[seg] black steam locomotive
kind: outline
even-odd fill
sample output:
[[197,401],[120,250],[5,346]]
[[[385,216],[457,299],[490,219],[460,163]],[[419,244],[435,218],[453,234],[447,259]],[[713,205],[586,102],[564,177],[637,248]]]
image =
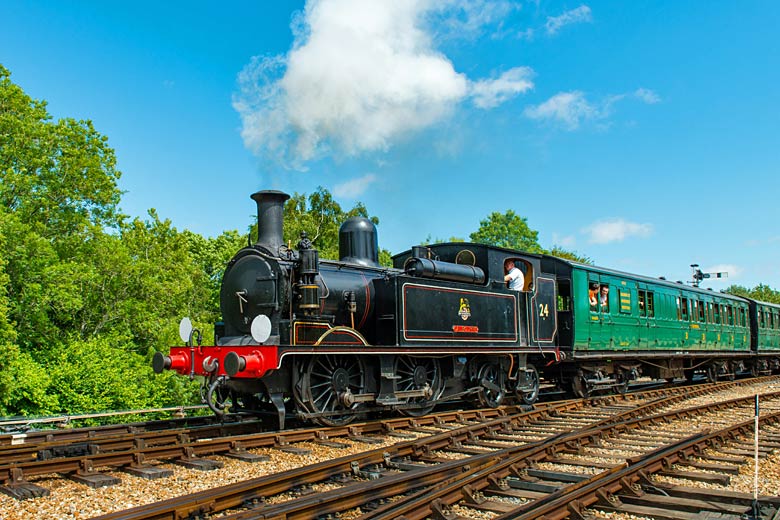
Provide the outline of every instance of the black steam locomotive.
[[[533,404],[538,395],[540,377],[582,397],[601,390],[623,391],[640,374],[659,379],[693,378],[696,372],[712,381],[746,371],[764,375],[780,369],[780,306],[643,276],[571,262],[547,255],[531,254],[479,244],[454,243],[415,247],[393,257],[393,268],[379,266],[376,229],[368,219],[349,218],[339,230],[340,260],[321,260],[305,234],[293,251],[282,240],[283,204],[290,196],[277,191],[262,191],[251,195],[258,205],[258,243],[240,250],[227,265],[220,294],[223,321],[215,326],[215,346],[203,346],[186,318],[179,333],[188,344],[154,356],[154,370],[172,369],[183,375],[204,376],[204,400],[218,415],[226,408],[251,411],[272,410],[282,428],[289,415],[332,425],[345,424],[359,416],[390,410],[420,416],[444,401],[467,400],[492,408],[510,398]],[[522,290],[509,290],[504,281],[507,260],[524,273]]]
[[[172,348],[169,355],[156,353],[154,371],[170,369],[187,376],[205,376],[204,399],[217,414],[229,405],[232,410],[274,410],[282,427],[288,414],[332,425],[343,424],[373,411],[396,410],[412,416],[427,413],[439,402],[468,398],[485,406],[497,406],[510,394],[532,404],[539,392],[539,374],[528,362],[528,354],[554,362],[562,356],[554,344],[555,279],[543,277],[538,257],[475,244],[449,244],[435,248],[418,247],[394,257],[394,268],[379,266],[376,227],[366,218],[351,218],[342,224],[339,237],[340,260],[322,260],[304,234],[295,250],[285,247],[282,237],[283,206],[289,195],[276,191],[262,191],[252,195],[258,207],[258,239],[255,245],[241,249],[228,264],[223,278],[220,298],[223,321],[215,326],[215,346],[195,345],[197,336],[185,320],[180,331],[188,346]],[[525,292],[508,290],[504,281],[503,263],[509,255],[527,270]]]

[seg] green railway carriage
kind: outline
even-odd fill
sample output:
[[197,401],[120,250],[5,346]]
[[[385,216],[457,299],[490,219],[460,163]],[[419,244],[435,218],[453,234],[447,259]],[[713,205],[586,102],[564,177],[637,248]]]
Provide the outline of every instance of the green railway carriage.
[[568,361],[545,372],[546,377],[557,377],[561,382],[572,381],[575,392],[583,395],[594,389],[610,387],[623,388],[628,381],[641,374],[657,378],[691,377],[696,370],[704,371],[710,378],[732,377],[735,371],[752,367],[751,336],[748,303],[745,299],[664,280],[647,277],[546,257],[542,262],[543,270],[555,273],[558,285],[558,342]]
[[[757,362],[757,370],[761,372],[780,368],[780,305],[748,299],[749,303],[751,320],[751,348],[759,354],[771,354],[768,356],[760,356]],[[775,357],[770,355],[776,353]]]

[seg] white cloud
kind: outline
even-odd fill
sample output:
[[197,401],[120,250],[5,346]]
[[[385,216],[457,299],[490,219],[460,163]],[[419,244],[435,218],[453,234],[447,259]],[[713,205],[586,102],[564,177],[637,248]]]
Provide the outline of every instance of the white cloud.
[[576,237],[573,235],[560,235],[554,232],[552,236],[552,243],[554,246],[567,247],[574,247],[576,244]]
[[637,99],[648,104],[654,104],[660,102],[660,98],[654,91],[644,88],[640,88],[633,92],[606,96],[596,103],[588,101],[584,93],[580,91],[562,92],[555,95],[546,101],[538,105],[525,107],[524,116],[537,120],[549,120],[560,123],[568,130],[576,130],[585,120],[603,120],[608,118],[612,115],[614,107],[617,103],[625,99]]
[[[288,166],[300,168],[307,161],[331,152],[352,156],[367,152],[386,150],[397,141],[408,138],[410,134],[445,120],[463,100],[473,96],[475,106],[489,108],[531,88],[530,69],[518,67],[501,74],[497,79],[472,81],[464,74],[457,72],[449,58],[433,47],[433,39],[425,27],[426,17],[457,10],[454,3],[436,4],[411,0],[387,0],[367,2],[358,0],[309,0],[302,14],[293,21],[294,44],[285,56],[253,58],[238,77],[240,91],[234,95],[233,105],[243,120],[242,136],[247,147],[259,155],[267,155]],[[488,22],[480,19],[469,23],[475,26]],[[487,19],[492,20],[498,15],[494,12]]]
[[567,11],[556,17],[548,17],[545,27],[548,34],[552,35],[556,34],[562,27],[576,23],[591,22],[592,20],[592,15],[591,10],[587,5],[582,5],[574,9]]
[[655,104],[660,102],[661,100],[657,93],[649,89],[643,88],[638,88],[633,94],[636,98],[648,104]]
[[534,75],[532,69],[525,67],[517,67],[509,70],[500,75],[497,79],[489,80],[482,80],[475,82],[471,85],[471,94],[474,99],[474,104],[480,108],[492,108],[521,93],[525,92],[533,87],[533,83],[530,78]]
[[587,101],[583,92],[579,91],[572,92],[563,92],[555,95],[546,101],[536,106],[529,106],[524,111],[524,115],[532,119],[539,120],[543,120],[548,119],[560,122],[570,130],[577,129],[583,119],[591,119],[600,116],[599,110]]
[[632,236],[641,237],[649,237],[653,232],[653,226],[647,223],[643,224],[628,221],[618,218],[599,221],[583,229],[583,232],[589,235],[589,242],[596,244],[603,244],[622,241]]
[[443,16],[441,27],[438,31],[443,37],[451,39],[474,38],[481,36],[485,30],[493,26],[498,26],[499,31],[490,37],[500,36],[504,20],[515,12],[522,10],[522,4],[511,0],[470,0],[465,2],[458,0],[445,0],[431,6],[433,10],[438,10]]
[[368,188],[372,184],[377,181],[377,176],[374,174],[367,174],[365,176],[347,181],[334,186],[333,190],[333,194],[338,197],[349,198],[355,198],[361,196]]

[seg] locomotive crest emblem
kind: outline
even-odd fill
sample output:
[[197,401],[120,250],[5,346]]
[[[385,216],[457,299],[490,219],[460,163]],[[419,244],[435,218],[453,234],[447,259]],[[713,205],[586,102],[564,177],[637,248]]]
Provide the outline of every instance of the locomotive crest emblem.
[[468,298],[460,298],[460,305],[458,314],[464,321],[468,319],[471,315],[471,313]]

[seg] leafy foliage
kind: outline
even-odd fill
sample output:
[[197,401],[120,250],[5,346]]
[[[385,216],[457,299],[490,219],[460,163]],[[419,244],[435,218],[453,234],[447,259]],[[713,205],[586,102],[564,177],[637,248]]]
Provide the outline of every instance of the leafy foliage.
[[[308,195],[296,193],[285,203],[283,221],[283,239],[290,247],[295,248],[300,240],[302,231],[306,233],[308,238],[318,250],[320,258],[327,259],[339,259],[339,230],[342,223],[350,217],[361,217],[368,218],[375,225],[379,225],[379,219],[374,216],[369,217],[368,211],[362,203],[358,202],[350,210],[345,211],[328,190],[320,186],[316,191]],[[389,251],[379,249],[379,264],[387,266],[393,265]],[[252,227],[250,233],[253,238],[257,236],[257,227],[256,222]]]
[[471,241],[505,248],[514,249],[538,254],[542,249],[538,242],[538,232],[528,226],[527,219],[519,216],[512,210],[508,210],[503,214],[494,212],[480,222],[480,226],[478,230],[470,234]]
[[567,260],[585,264],[593,264],[593,260],[584,255],[580,255],[580,254],[574,251],[570,251],[563,248],[559,246],[554,246],[549,250],[544,253]]
[[149,360],[155,348],[175,341],[176,324],[183,313],[209,319],[214,316],[207,274],[191,253],[191,240],[152,210],[148,221],[128,220],[117,211],[120,193],[114,152],[89,121],[66,119],[54,122],[47,112],[45,102],[33,100],[11,81],[9,72],[0,65],[0,285],[0,411],[3,415],[78,412],[108,407],[155,406],[192,397],[192,384],[168,377],[152,377]]
[[108,146],[107,139],[96,131],[90,121],[61,120],[55,123],[47,112],[45,102],[33,100],[11,81],[9,71],[0,65],[0,205],[13,211],[22,222],[41,224],[36,231],[45,233],[46,238],[63,237],[82,232],[88,225],[114,226],[120,219],[116,208],[121,194],[116,184],[120,175],[113,150]]
[[764,284],[760,284],[755,287],[750,289],[739,285],[733,285],[724,290],[726,292],[738,296],[749,298],[764,302],[780,304],[780,291],[775,290]]

